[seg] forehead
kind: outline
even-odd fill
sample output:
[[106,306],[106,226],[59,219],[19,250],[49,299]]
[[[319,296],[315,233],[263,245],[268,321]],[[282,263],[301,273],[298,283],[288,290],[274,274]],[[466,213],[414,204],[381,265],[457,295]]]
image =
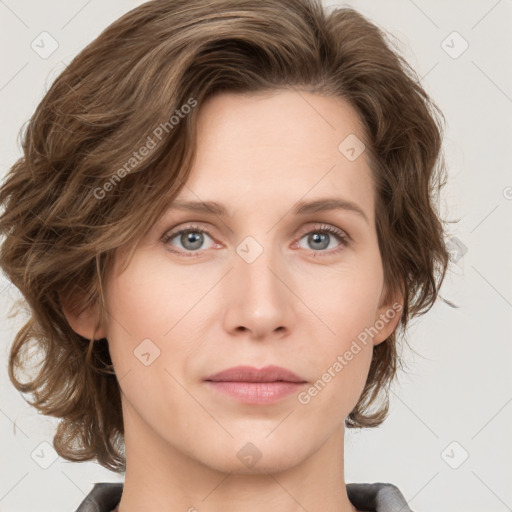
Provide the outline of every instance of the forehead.
[[197,131],[197,153],[189,179],[177,198],[182,201],[210,200],[230,205],[237,209],[247,207],[260,209],[269,205],[289,205],[319,197],[339,197],[359,203],[370,215],[373,205],[373,184],[365,150],[355,159],[347,158],[345,141],[360,143],[363,149],[364,132],[357,112],[345,101],[336,97],[327,97],[302,91],[286,90],[254,94],[222,93],[210,98],[203,104],[199,113]]

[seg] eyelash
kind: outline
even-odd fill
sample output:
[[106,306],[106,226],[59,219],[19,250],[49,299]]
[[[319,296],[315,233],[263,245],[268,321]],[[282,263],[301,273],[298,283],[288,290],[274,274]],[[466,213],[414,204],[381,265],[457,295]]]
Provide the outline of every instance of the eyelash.
[[[319,254],[322,256],[323,254],[330,255],[336,254],[350,245],[351,241],[350,237],[340,230],[329,225],[320,224],[301,234],[298,239],[299,241],[306,235],[314,233],[327,233],[333,235],[339,239],[341,243],[339,247],[329,250],[312,251],[315,257]],[[166,245],[175,237],[184,233],[191,232],[195,233],[197,232],[206,234],[213,239],[207,229],[197,225],[190,225],[180,229],[163,235],[162,240]],[[172,252],[186,257],[191,256],[200,256],[202,251],[187,251],[170,249]]]

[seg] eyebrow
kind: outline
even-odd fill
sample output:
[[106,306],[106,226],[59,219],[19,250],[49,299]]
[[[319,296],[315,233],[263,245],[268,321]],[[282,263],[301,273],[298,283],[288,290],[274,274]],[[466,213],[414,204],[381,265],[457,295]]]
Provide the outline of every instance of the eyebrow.
[[[355,203],[348,200],[335,198],[324,198],[311,201],[300,201],[295,204],[291,212],[296,215],[303,215],[326,211],[339,210],[351,211],[357,214],[365,220],[369,224],[368,218],[362,208]],[[213,201],[196,201],[174,200],[169,206],[169,210],[176,209],[198,213],[209,214],[221,217],[229,216],[227,210],[222,204]]]

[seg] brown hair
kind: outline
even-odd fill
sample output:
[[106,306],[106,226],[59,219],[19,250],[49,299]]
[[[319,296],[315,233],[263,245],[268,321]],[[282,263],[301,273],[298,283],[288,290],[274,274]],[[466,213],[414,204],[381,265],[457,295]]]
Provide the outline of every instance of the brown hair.
[[[103,290],[119,247],[133,249],[185,184],[193,161],[198,110],[207,98],[222,91],[251,93],[289,88],[344,98],[356,109],[364,126],[365,142],[376,189],[375,218],[387,292],[401,291],[405,301],[400,324],[404,330],[410,317],[427,312],[435,301],[447,268],[448,254],[443,239],[443,228],[433,204],[446,180],[441,150],[442,114],[420,85],[416,74],[392,46],[387,34],[350,7],[328,11],[316,0],[153,0],[133,9],[108,27],[72,61],[51,86],[28,123],[22,139],[23,155],[11,168],[0,190],[0,203],[6,208],[0,219],[0,233],[5,236],[0,255],[0,266],[28,303],[30,317],[15,337],[9,357],[9,376],[17,390],[35,395],[31,404],[44,414],[61,418],[53,442],[58,455],[72,461],[96,460],[103,466],[117,472],[125,471],[124,434],[119,385],[114,373],[103,370],[111,362],[107,340],[87,340],[72,330],[62,311],[62,303],[70,303],[78,311],[99,304],[98,325],[106,325],[107,313]],[[358,403],[346,419],[346,427],[376,427],[386,418],[389,409],[388,390],[399,363],[395,333],[375,347],[367,382]],[[15,375],[17,369],[28,370],[30,341],[43,352],[42,365],[33,379],[23,384]],[[372,413],[368,412],[383,391],[383,406]]]

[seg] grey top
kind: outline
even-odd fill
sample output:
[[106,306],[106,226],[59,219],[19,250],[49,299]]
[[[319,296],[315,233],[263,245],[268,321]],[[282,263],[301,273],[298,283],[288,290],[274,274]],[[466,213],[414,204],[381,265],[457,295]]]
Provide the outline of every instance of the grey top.
[[[359,510],[367,512],[413,512],[409,507],[404,497],[398,488],[391,483],[350,483],[346,485],[348,497],[351,503]],[[116,508],[120,501],[123,488],[123,483],[95,483],[93,488],[76,510],[75,512],[112,512]]]

